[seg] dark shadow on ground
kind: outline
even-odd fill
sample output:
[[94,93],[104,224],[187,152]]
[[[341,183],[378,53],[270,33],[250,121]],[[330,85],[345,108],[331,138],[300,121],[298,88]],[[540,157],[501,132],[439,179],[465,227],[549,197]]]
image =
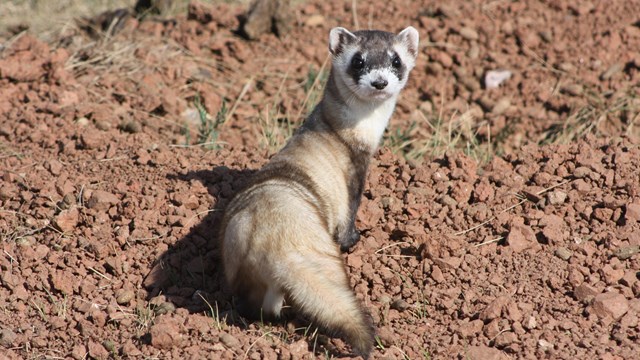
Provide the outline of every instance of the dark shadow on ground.
[[206,215],[193,219],[196,223],[187,234],[170,247],[163,255],[159,257],[144,282],[149,293],[148,301],[161,294],[175,306],[187,309],[191,312],[211,311],[210,306],[221,315],[232,310],[231,295],[226,288],[221,260],[218,235],[224,210],[234,193],[244,186],[255,170],[236,170],[223,166],[211,169],[171,175],[170,179],[191,182],[198,181],[204,185],[213,199],[213,206]]

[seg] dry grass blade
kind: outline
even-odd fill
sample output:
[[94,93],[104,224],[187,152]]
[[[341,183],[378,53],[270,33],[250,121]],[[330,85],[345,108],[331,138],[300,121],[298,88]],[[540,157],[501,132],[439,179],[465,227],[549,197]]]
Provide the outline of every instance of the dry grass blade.
[[225,118],[224,123],[227,123],[229,119],[231,119],[235,112],[239,104],[246,93],[247,93],[251,86],[253,82],[254,77],[252,75],[246,82],[238,96],[235,101],[232,107],[228,113]]

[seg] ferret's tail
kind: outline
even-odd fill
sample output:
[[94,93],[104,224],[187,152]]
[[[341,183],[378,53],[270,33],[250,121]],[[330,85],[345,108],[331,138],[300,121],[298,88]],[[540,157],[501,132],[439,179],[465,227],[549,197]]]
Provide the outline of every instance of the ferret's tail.
[[366,359],[373,349],[375,332],[371,319],[364,311],[349,285],[345,267],[336,247],[336,255],[325,254],[320,255],[311,251],[300,252],[296,251],[289,253],[285,262],[288,268],[283,273],[282,283],[288,298],[294,308],[308,316],[321,328],[344,338],[351,346],[354,352]]

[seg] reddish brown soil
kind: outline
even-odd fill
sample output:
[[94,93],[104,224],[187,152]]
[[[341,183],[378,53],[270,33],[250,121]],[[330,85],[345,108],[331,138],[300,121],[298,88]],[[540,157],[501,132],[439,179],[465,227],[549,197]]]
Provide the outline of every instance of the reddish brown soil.
[[[269,34],[252,43],[233,35],[241,8],[226,5],[192,6],[189,14],[170,21],[128,21],[120,34],[95,42],[76,30],[63,33],[58,43],[46,44],[29,35],[2,39],[0,58],[0,358],[209,358],[292,359],[348,356],[349,348],[341,340],[319,335],[299,318],[285,324],[248,323],[234,314],[222,275],[216,237],[221,210],[234,192],[272,153],[283,134],[263,135],[277,121],[297,124],[314,99],[303,90],[311,66],[317,72],[327,57],[326,35],[332,26],[354,27],[350,1],[309,1],[295,10],[297,22],[281,39]],[[364,238],[345,258],[354,290],[375,319],[379,340],[373,359],[516,359],[636,359],[640,353],[640,156],[638,122],[640,70],[640,5],[637,1],[551,2],[427,2],[420,9],[408,2],[375,2],[371,5],[358,2],[359,24],[396,31],[411,23],[420,31],[424,47],[392,123],[390,133],[417,123],[410,135],[416,139],[432,132],[425,119],[448,119],[470,110],[477,139],[492,141],[499,156],[482,166],[459,151],[408,161],[383,146],[372,165],[357,224]],[[213,115],[224,101],[232,110],[221,130],[222,149],[176,146],[197,141],[197,125],[191,124],[196,93]],[[481,80],[487,70],[508,69],[515,74],[498,89],[485,90]],[[578,110],[593,115],[581,131]]]

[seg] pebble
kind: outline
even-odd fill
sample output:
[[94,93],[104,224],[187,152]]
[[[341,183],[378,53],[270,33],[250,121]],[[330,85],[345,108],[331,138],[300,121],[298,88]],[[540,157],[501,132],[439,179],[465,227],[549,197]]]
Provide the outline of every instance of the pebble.
[[535,244],[536,240],[535,234],[531,227],[524,225],[514,224],[511,228],[507,236],[506,241],[508,245],[515,253],[521,252],[531,247]]
[[500,317],[502,310],[507,304],[509,300],[507,296],[500,296],[487,305],[484,310],[480,312],[479,317],[482,320],[486,322]]
[[239,348],[241,345],[240,341],[237,338],[230,334],[226,333],[221,333],[220,336],[220,340],[227,348],[232,349]]
[[602,318],[609,316],[614,319],[618,319],[624,315],[629,309],[629,304],[624,295],[616,292],[606,292],[596,296],[592,305],[591,309],[597,316]]
[[480,50],[479,46],[475,43],[472,43],[469,49],[466,53],[466,56],[470,59],[472,60],[478,58],[479,54],[480,54]]
[[91,122],[85,117],[81,117],[76,120],[76,122],[77,124],[82,127],[86,126]]
[[583,166],[576,168],[573,173],[573,176],[576,178],[583,178],[587,177],[591,174],[592,170],[587,167]]
[[568,249],[564,247],[560,247],[555,250],[554,254],[559,258],[566,261],[570,259],[572,255],[572,252]]
[[621,260],[626,260],[634,256],[635,254],[640,253],[640,246],[636,245],[631,245],[633,246],[627,246],[619,248],[614,251],[614,256]]
[[131,290],[125,289],[120,289],[116,294],[116,302],[121,305],[125,305],[130,303],[135,297],[135,292]]
[[104,347],[102,344],[93,341],[89,341],[88,344],[88,352],[89,356],[95,359],[107,359],[109,356],[109,352]]
[[468,27],[462,27],[459,31],[459,33],[464,39],[469,40],[474,40],[472,41],[478,40],[479,36],[476,30],[472,28]]
[[121,124],[120,129],[125,132],[130,133],[137,133],[141,131],[142,130],[142,126],[141,125],[138,121],[134,120],[131,120]]
[[393,301],[390,306],[391,308],[402,312],[409,308],[411,306],[405,300],[401,299],[397,299]]
[[377,334],[377,336],[383,346],[388,347],[389,347],[395,344],[396,339],[395,338],[395,333],[390,328],[385,326],[378,329]]
[[624,64],[620,63],[615,63],[600,75],[600,79],[604,81],[604,80],[608,80],[615,76],[616,75],[624,69]]
[[636,203],[631,203],[626,205],[626,209],[624,217],[626,223],[640,222],[640,204]]
[[176,308],[176,306],[171,302],[163,302],[154,309],[154,312],[158,315],[166,314],[175,312]]
[[611,265],[607,264],[603,266],[603,267],[600,271],[605,282],[610,285],[617,284],[619,280],[623,278],[624,274],[624,269],[614,269]]
[[4,347],[8,348],[12,346],[17,337],[16,333],[9,329],[4,329],[0,330],[0,345],[4,346]]
[[561,91],[564,93],[574,96],[579,96],[583,94],[584,90],[583,86],[582,86],[578,84],[568,84],[561,87]]
[[309,353],[308,348],[309,344],[303,339],[301,339],[289,345],[289,352],[291,353],[291,357],[294,359],[301,359],[304,355]]
[[545,352],[554,348],[554,345],[546,340],[542,339],[539,339],[538,342],[538,346]]
[[322,15],[318,14],[314,14],[305,20],[304,25],[308,27],[315,27],[323,25],[325,22],[325,17]]
[[586,303],[590,302],[596,295],[598,295],[599,291],[590,285],[586,283],[582,283],[581,285],[577,286],[574,290],[574,297],[579,301]]
[[495,345],[498,347],[502,348],[507,346],[518,341],[518,338],[516,334],[510,331],[507,331],[502,333],[496,337],[495,341]]
[[547,30],[544,30],[539,32],[539,35],[542,40],[547,43],[551,43],[553,40],[553,36],[552,32]]
[[492,114],[497,115],[503,114],[504,112],[508,110],[511,105],[510,100],[508,97],[504,97],[499,100],[498,100],[494,106],[491,111]]
[[80,143],[83,149],[91,150],[92,149],[97,149],[104,143],[104,138],[102,134],[96,130],[92,129],[86,129],[80,136]]
[[469,346],[464,355],[463,358],[467,360],[500,360],[509,359],[509,357],[501,351],[495,348],[479,345],[481,346]]
[[158,349],[169,349],[180,344],[183,340],[183,336],[179,331],[179,327],[176,321],[172,319],[163,319],[156,322],[150,329],[149,333],[151,337],[151,345]]
[[481,333],[484,324],[483,320],[478,319],[468,322],[464,322],[459,325],[459,332],[462,337],[472,337],[476,336]]
[[101,190],[94,190],[86,204],[87,208],[94,209],[100,211],[105,211],[109,209],[113,205],[118,204],[119,200],[117,196],[108,192]]
[[485,87],[488,89],[498,88],[501,84],[507,80],[512,76],[512,72],[508,70],[490,70],[485,74],[484,81]]
[[438,283],[442,283],[447,279],[445,279],[441,270],[437,265],[435,265],[432,267],[431,274],[432,279]]
[[554,190],[556,191],[552,191],[547,194],[547,200],[549,204],[554,205],[559,205],[564,203],[567,197],[567,193],[564,192],[559,190]]
[[78,209],[74,207],[70,209],[61,211],[58,215],[54,218],[53,223],[55,227],[64,233],[68,233],[72,231],[77,227],[80,217]]

